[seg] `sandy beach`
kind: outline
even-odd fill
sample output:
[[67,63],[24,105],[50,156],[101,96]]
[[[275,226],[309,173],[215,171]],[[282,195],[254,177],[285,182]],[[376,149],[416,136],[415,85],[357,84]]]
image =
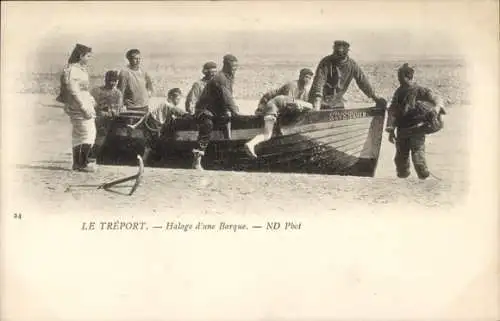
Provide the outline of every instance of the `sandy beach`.
[[[428,137],[427,144],[428,163],[434,176],[425,181],[418,180],[415,174],[405,180],[396,178],[393,162],[394,146],[388,142],[385,134],[375,178],[344,177],[315,175],[227,172],[206,171],[201,173],[196,171],[161,168],[146,168],[143,183],[132,197],[124,195],[130,188],[130,183],[123,184],[113,192],[97,190],[96,186],[105,182],[130,175],[137,171],[136,167],[100,166],[98,172],[89,174],[70,171],[71,161],[70,124],[67,117],[51,95],[19,94],[12,100],[20,103],[14,108],[23,108],[27,114],[19,138],[27,149],[17,149],[17,157],[12,159],[13,186],[17,195],[22,195],[32,200],[21,205],[43,207],[50,211],[67,213],[73,210],[107,212],[113,209],[126,212],[152,212],[168,211],[169,215],[192,213],[206,214],[253,213],[287,213],[299,207],[305,213],[325,213],[358,206],[375,205],[390,208],[401,204],[421,206],[425,208],[443,208],[456,206],[466,194],[468,185],[468,156],[466,144],[456,144],[454,138],[467,135],[467,106],[452,106],[446,118],[446,127],[443,131]],[[239,101],[245,112],[251,113],[255,101]]]
[[[330,2],[149,2],[15,2],[2,2],[2,56],[2,185],[1,250],[2,258],[0,319],[11,321],[116,321],[355,320],[498,320],[498,193],[497,172],[498,58],[498,4],[483,2],[334,1]],[[232,53],[241,61],[234,85],[235,98],[245,113],[251,113],[263,93],[296,78],[301,67],[315,69],[322,57],[331,53],[332,41],[339,39],[351,42],[350,56],[358,62],[378,94],[389,101],[398,86],[397,69],[406,62],[415,67],[416,82],[435,91],[446,103],[445,129],[426,138],[427,161],[433,176],[422,182],[413,172],[408,179],[397,179],[393,159],[395,150],[385,133],[375,178],[294,174],[199,171],[145,167],[144,180],[133,196],[126,195],[132,183],[126,183],[109,191],[97,189],[100,184],[136,173],[137,166],[100,166],[95,174],[71,172],[71,128],[69,119],[54,99],[59,92],[60,72],[76,42],[92,46],[94,55],[89,67],[90,87],[102,85],[105,71],[126,66],[125,52],[133,47],[141,49],[144,68],[152,75],[155,97],[164,97],[167,90],[180,87],[185,95],[193,82],[201,77],[201,64],[212,59],[221,67],[223,54]],[[345,97],[349,107],[372,104],[353,81]],[[281,230],[264,228],[281,222]],[[166,229],[173,224],[183,225],[185,229]],[[193,227],[215,225],[213,230]],[[146,226],[131,231],[127,226]]]

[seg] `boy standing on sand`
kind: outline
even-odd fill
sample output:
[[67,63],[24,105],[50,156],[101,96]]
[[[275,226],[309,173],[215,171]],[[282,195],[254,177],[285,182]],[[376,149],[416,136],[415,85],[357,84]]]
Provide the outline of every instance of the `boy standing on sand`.
[[153,92],[153,86],[151,78],[147,72],[142,69],[141,64],[141,57],[139,49],[131,49],[126,53],[126,57],[129,62],[129,65],[119,73],[118,89],[123,93],[123,103],[127,110],[134,111],[141,111],[145,113],[148,112],[149,100]]
[[[411,152],[412,160],[417,174],[420,179],[426,179],[430,174],[426,163],[425,154],[425,139],[426,133],[422,131],[412,133],[408,135],[401,135],[401,133],[415,127],[420,122],[424,121],[430,113],[435,113],[436,115],[445,114],[442,101],[439,97],[432,93],[430,89],[417,85],[413,80],[414,70],[405,63],[398,71],[398,79],[400,83],[400,87],[395,91],[392,101],[388,109],[388,117],[386,130],[389,134],[389,141],[396,144],[396,154],[394,160],[396,167],[398,178],[407,178],[410,174],[410,164],[409,157]],[[396,127],[398,130],[398,137],[396,138],[395,131]]]

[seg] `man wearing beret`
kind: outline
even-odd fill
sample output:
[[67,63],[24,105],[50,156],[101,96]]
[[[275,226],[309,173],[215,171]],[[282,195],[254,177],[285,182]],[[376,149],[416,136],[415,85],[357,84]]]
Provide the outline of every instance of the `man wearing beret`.
[[206,62],[203,66],[202,72],[204,76],[203,78],[193,84],[191,89],[188,93],[185,104],[186,111],[190,114],[194,114],[195,105],[199,98],[208,81],[216,75],[217,71],[217,66],[215,62]]
[[328,106],[328,108],[344,108],[344,101],[343,97],[349,86],[353,78],[354,78],[358,86],[365,95],[380,104],[383,100],[376,95],[369,81],[357,63],[352,59],[348,55],[350,45],[346,41],[338,40],[334,42],[333,50],[333,54],[323,58],[318,65],[314,79],[311,87],[309,99],[313,105],[315,110],[319,110],[323,104]]
[[[388,120],[386,126],[386,130],[389,134],[389,141],[396,144],[396,154],[394,159],[398,178],[407,178],[410,174],[410,151],[415,170],[419,179],[426,179],[430,174],[426,163],[425,154],[425,132],[415,132],[408,135],[401,134],[423,121],[425,122],[429,112],[434,112],[437,114],[445,114],[445,112],[442,99],[429,89],[418,85],[413,80],[414,70],[406,63],[398,69],[398,78],[400,85],[393,95],[392,101],[388,109]],[[395,129],[398,128],[398,136],[396,140]]]
[[234,100],[233,95],[233,87],[234,77],[238,67],[238,60],[234,55],[228,54],[223,57],[223,65],[222,70],[215,75],[212,79],[208,81],[200,97],[195,106],[195,117],[198,127],[198,147],[193,150],[194,157],[193,168],[203,170],[201,163],[202,158],[205,154],[205,150],[210,142],[210,138],[215,124],[226,124],[226,128],[229,132],[229,122],[231,117],[239,114],[239,109]]

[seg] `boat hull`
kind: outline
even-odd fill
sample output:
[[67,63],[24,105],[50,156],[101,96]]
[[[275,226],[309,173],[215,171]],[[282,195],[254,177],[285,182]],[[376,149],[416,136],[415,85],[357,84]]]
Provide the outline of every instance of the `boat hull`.
[[[244,150],[244,144],[262,130],[263,122],[262,117],[244,116],[233,119],[231,123],[231,139],[228,139],[220,128],[215,128],[202,162],[205,169],[218,170],[299,173],[362,176],[374,177],[380,150],[386,108],[372,107],[368,108],[323,110],[303,113],[293,113],[280,117],[272,138],[256,147],[257,159],[248,156]],[[190,168],[193,160],[192,148],[196,148],[197,131],[194,119],[176,119],[159,139],[150,166],[157,166],[181,168]],[[126,124],[134,124],[138,117],[121,117],[115,121],[110,130],[103,151],[98,160],[102,164],[126,164],[135,165],[136,154],[141,154],[144,150],[145,137],[143,130],[126,130]]]

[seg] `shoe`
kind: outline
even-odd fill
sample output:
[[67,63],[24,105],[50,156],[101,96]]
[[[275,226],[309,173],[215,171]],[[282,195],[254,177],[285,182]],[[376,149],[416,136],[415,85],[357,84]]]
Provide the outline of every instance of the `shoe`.
[[410,172],[404,172],[402,173],[398,173],[397,176],[399,178],[408,178],[410,176]]
[[244,148],[245,148],[245,152],[250,156],[254,158],[257,158],[258,157],[255,152],[254,149],[254,147],[248,143],[245,143]]
[[417,175],[420,180],[423,180],[427,179],[430,175],[430,173],[428,172],[424,172],[426,173],[420,173]]
[[78,145],[79,151],[79,157],[78,168],[76,168],[77,171],[84,172],[94,172],[97,170],[97,166],[94,159],[93,159],[89,157],[90,155],[92,146],[89,144],[84,144],[79,146]]
[[92,173],[97,171],[97,166],[94,165],[94,163],[89,163],[87,166],[77,169],[77,171],[89,173]]

